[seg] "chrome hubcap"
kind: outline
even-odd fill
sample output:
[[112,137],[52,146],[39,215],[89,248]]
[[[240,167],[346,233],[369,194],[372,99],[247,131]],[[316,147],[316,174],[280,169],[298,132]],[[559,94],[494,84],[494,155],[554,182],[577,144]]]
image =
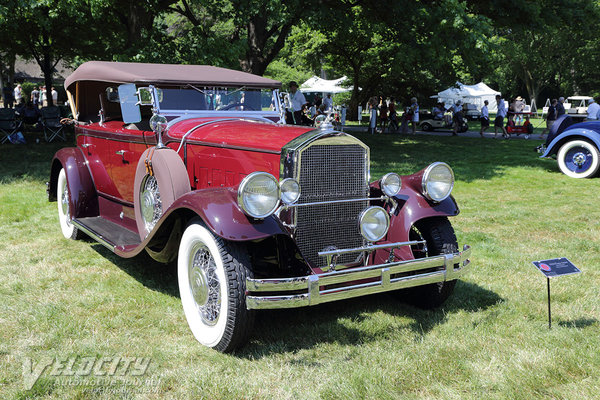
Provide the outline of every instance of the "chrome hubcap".
[[202,320],[206,324],[211,326],[216,324],[219,318],[219,313],[221,302],[219,277],[216,272],[216,264],[207,247],[202,243],[197,245],[192,253],[189,271],[189,276],[190,288]]
[[157,181],[155,177],[147,174],[142,183],[142,189],[140,194],[141,214],[146,230],[150,232],[162,214],[162,204]]
[[573,156],[573,163],[579,167],[581,167],[586,161],[586,155],[580,151]]

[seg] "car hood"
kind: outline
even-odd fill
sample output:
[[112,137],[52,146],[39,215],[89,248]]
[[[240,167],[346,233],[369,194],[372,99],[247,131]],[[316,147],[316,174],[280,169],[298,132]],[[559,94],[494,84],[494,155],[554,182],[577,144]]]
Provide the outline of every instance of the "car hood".
[[172,123],[168,131],[168,136],[171,140],[180,141],[187,133],[186,142],[190,144],[209,145],[221,147],[240,148],[276,153],[280,153],[284,145],[303,134],[314,129],[313,127],[284,125],[248,119],[230,117],[232,118],[192,118]]

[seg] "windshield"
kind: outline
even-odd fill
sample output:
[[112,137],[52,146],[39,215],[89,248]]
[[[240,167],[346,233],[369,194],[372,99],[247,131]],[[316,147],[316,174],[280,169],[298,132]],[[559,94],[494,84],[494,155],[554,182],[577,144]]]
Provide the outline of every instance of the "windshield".
[[225,88],[209,87],[188,87],[184,88],[165,88],[159,89],[159,106],[161,111],[201,111],[205,110],[210,111],[255,111],[259,112],[272,111],[278,111],[278,106],[275,102],[274,92],[270,89]]

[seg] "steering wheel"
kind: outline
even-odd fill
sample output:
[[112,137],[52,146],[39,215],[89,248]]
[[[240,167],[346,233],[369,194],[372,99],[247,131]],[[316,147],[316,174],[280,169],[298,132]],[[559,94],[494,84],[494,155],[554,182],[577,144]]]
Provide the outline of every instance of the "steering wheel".
[[244,109],[244,111],[257,111],[257,110],[243,103],[237,102],[238,103],[234,103],[226,105],[218,109],[221,110],[228,110],[235,107],[243,107]]

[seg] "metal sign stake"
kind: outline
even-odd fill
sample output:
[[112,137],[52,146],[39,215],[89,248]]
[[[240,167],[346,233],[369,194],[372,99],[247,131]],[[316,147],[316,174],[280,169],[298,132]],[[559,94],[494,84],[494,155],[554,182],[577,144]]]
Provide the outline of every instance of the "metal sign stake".
[[548,301],[548,325],[550,330],[551,328],[551,306],[550,287],[550,279],[551,278],[547,277],[547,283]]

